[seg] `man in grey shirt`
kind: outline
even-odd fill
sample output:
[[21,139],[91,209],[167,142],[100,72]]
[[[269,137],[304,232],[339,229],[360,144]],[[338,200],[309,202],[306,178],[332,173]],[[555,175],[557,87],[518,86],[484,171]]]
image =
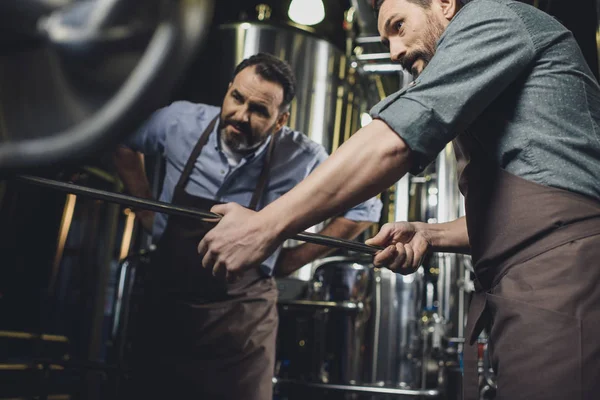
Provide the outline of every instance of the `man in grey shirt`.
[[[472,253],[478,290],[471,304],[465,360],[465,398],[477,399],[473,344],[484,325],[491,324],[492,363],[498,375],[498,399],[592,399],[600,392],[600,269],[597,261],[600,257],[600,90],[571,33],[551,17],[528,5],[511,0],[474,0],[464,5],[458,0],[376,0],[374,4],[379,11],[378,26],[382,41],[390,47],[391,57],[418,76],[408,88],[385,99],[372,110],[374,121],[358,132],[300,185],[256,214],[230,204],[213,209],[226,215],[199,245],[204,266],[238,273],[258,263],[285,238],[339,210],[366,199],[401,178],[406,172],[419,173],[447,143],[453,140],[461,168],[460,185],[466,201],[466,217],[449,223],[431,224],[401,222],[384,226],[377,236],[366,243],[387,247],[374,260],[402,273],[413,273],[425,253],[432,251]],[[247,236],[255,239],[231,252],[232,244]]]

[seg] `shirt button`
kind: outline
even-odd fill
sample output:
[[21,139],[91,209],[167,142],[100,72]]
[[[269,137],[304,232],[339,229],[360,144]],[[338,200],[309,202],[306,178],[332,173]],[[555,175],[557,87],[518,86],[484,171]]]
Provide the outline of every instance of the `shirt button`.
[[221,174],[225,174],[225,170],[221,170],[220,172]]

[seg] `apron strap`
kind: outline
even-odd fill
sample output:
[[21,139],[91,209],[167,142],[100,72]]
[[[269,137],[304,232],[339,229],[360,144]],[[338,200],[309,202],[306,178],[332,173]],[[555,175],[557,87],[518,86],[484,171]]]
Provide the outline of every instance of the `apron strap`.
[[264,192],[269,179],[270,164],[271,164],[274,152],[276,145],[276,137],[277,133],[273,133],[271,136],[271,142],[270,142],[265,160],[258,182],[249,205],[249,208],[255,211]]
[[[196,161],[207,142],[220,116],[216,116],[207,127],[201,136],[191,153],[187,161],[183,171],[177,183],[176,187],[182,189],[186,186]],[[269,180],[270,165],[272,161],[273,156],[276,145],[276,133],[271,134],[271,141],[268,148],[266,157],[255,189],[248,208],[255,210],[261,198]]]
[[203,148],[208,141],[211,132],[212,132],[219,117],[220,116],[216,116],[210,123],[205,130],[198,141],[193,150],[187,161],[183,171],[176,186],[182,189],[186,186],[196,161],[198,158]]

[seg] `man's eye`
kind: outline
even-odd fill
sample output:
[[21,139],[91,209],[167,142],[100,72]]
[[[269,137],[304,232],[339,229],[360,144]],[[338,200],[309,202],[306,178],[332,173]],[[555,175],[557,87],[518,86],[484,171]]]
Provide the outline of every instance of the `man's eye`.
[[402,28],[403,24],[403,22],[396,22],[394,26],[395,26],[395,30],[398,31]]

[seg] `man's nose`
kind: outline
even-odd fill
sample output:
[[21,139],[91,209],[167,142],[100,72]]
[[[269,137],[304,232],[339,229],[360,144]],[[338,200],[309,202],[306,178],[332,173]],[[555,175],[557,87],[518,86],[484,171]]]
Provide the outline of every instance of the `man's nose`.
[[235,116],[236,121],[238,121],[244,123],[249,123],[250,115],[247,106],[244,105],[236,109]]
[[400,62],[407,52],[407,48],[404,45],[400,40],[391,40],[390,43],[390,50],[391,60],[395,62]]

